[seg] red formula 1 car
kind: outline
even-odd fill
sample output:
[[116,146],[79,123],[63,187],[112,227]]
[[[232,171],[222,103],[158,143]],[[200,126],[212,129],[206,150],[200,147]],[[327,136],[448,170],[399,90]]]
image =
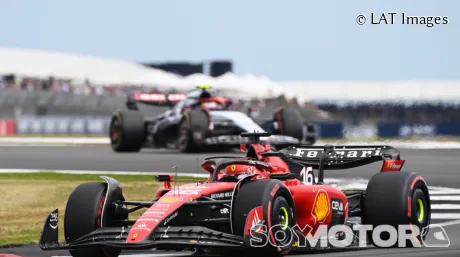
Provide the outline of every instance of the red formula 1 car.
[[[155,199],[147,202],[126,201],[120,183],[110,177],[103,177],[107,183],[92,182],[81,184],[71,194],[65,210],[64,226],[65,242],[58,242],[58,209],[54,210],[46,219],[39,245],[44,250],[69,249],[73,257],[117,256],[124,250],[158,249],[169,250],[194,249],[205,254],[247,254],[262,256],[284,256],[294,250],[306,250],[332,246],[331,244],[323,245],[321,240],[312,245],[311,235],[317,236],[320,227],[341,227],[333,235],[327,234],[326,240],[340,240],[347,237],[346,229],[351,227],[350,218],[355,217],[361,218],[361,224],[392,226],[408,225],[411,229],[405,238],[411,247],[420,242],[425,234],[417,233],[430,225],[430,198],[426,183],[422,177],[412,172],[399,172],[404,162],[395,148],[388,146],[323,146],[289,147],[273,153],[268,143],[260,142],[260,138],[270,136],[266,133],[243,133],[241,136],[251,138],[251,144],[241,146],[242,151],[246,152],[246,157],[212,157],[204,160],[201,167],[209,173],[207,181],[183,185],[171,185],[174,175],[158,175],[156,180],[164,182],[164,186],[158,189]],[[323,183],[323,172],[328,169],[345,169],[367,164],[383,160],[382,170],[371,178],[366,190],[361,192],[347,192]],[[128,214],[142,208],[148,208],[138,219],[130,220]],[[370,244],[375,244],[375,237],[368,237]],[[380,239],[384,239],[388,234],[380,233]],[[317,169],[317,179],[313,171]]]

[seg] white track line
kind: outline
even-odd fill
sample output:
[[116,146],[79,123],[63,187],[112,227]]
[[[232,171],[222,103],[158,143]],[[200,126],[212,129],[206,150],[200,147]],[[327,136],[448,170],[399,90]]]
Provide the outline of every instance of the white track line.
[[444,201],[460,201],[460,195],[433,195],[435,196],[430,196],[430,200],[433,201],[433,200]]
[[460,223],[460,218],[459,220],[449,221],[448,222],[434,223],[433,224],[445,227],[450,226],[459,225]]
[[460,210],[460,204],[431,204],[431,209],[433,210],[437,209],[436,210],[442,209],[440,210]]
[[449,214],[451,213],[432,213],[431,215],[431,219],[440,220],[447,220],[445,219],[452,220],[460,220],[460,213],[455,213]]
[[460,195],[460,190],[453,189],[451,190],[437,190],[430,187],[429,186],[430,190],[430,196],[437,195]]

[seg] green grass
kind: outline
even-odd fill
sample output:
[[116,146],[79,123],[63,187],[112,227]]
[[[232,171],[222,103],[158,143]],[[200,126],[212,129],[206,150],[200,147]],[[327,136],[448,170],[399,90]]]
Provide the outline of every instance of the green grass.
[[[91,181],[99,181],[103,182],[99,175],[62,174],[50,172],[45,172],[41,173],[8,173],[0,174],[0,194],[2,197],[2,202],[0,205],[0,247],[15,245],[36,244],[38,243],[43,224],[47,216],[53,209],[58,208],[61,215],[61,222],[64,215],[65,207],[68,197],[74,188],[81,183]],[[154,176],[144,175],[106,175],[118,180],[123,186],[123,190],[124,194],[127,199],[143,201],[152,200],[158,187],[163,183],[156,182]],[[199,179],[180,177],[180,183],[189,183],[197,181]],[[132,218],[138,217],[143,211],[142,210],[132,214]],[[62,227],[60,230],[60,240],[64,239]]]

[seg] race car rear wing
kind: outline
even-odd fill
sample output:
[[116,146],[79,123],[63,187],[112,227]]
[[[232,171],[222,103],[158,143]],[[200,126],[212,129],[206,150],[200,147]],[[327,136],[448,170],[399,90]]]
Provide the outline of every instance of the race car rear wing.
[[393,147],[386,145],[362,146],[341,146],[326,145],[322,146],[291,146],[280,150],[279,153],[285,157],[303,165],[318,169],[318,180],[323,181],[323,170],[337,170],[354,168],[379,161],[385,161],[380,172],[399,171],[404,163],[404,160],[401,160],[399,150]]
[[172,106],[178,102],[186,99],[187,98],[187,94],[158,94],[140,93],[136,93],[128,96],[126,103],[127,108],[130,109],[137,109],[137,107],[136,103],[140,102],[140,103],[157,106]]
[[356,167],[383,160],[400,160],[400,153],[398,149],[387,145],[363,146],[340,146],[326,145],[324,146],[299,146],[301,147],[292,146],[282,149],[279,152],[294,160],[308,165],[314,167],[318,167],[322,158],[326,158],[326,165],[325,169],[347,169]]

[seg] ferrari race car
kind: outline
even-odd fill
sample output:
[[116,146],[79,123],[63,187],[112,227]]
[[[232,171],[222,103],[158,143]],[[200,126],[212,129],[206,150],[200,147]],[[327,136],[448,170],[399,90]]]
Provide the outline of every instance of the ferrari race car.
[[[341,230],[327,235],[326,240],[339,240],[347,236],[346,230],[357,224],[350,222],[351,218],[361,218],[361,225],[387,225],[393,227],[404,224],[412,228],[405,234],[396,234],[407,240],[406,248],[417,246],[426,234],[420,232],[430,224],[430,196],[424,179],[415,173],[400,171],[405,161],[401,160],[398,150],[390,146],[321,146],[289,147],[275,152],[270,150],[269,143],[260,141],[260,137],[268,137],[269,133],[246,133],[241,136],[251,139],[251,144],[242,144],[240,148],[247,153],[244,157],[208,157],[200,164],[209,175],[206,181],[177,185],[174,174],[157,175],[156,180],[164,183],[163,187],[159,188],[151,201],[129,201],[125,199],[121,184],[113,178],[102,177],[106,182],[87,182],[76,187],[69,197],[65,211],[64,224],[65,242],[58,242],[58,209],[53,210],[46,219],[40,240],[40,248],[45,250],[68,249],[73,257],[118,256],[122,250],[160,249],[177,251],[194,249],[196,253],[241,256],[284,256],[296,250],[303,251],[332,247],[317,240],[316,246],[309,235],[317,236],[319,227],[339,226]],[[322,181],[326,169],[347,169],[370,163],[383,160],[383,166],[380,172],[373,175],[364,191],[343,191]],[[138,219],[129,219],[129,213],[144,208],[148,208]],[[375,235],[367,237],[367,243],[376,245]],[[385,233],[374,233],[382,240],[389,239]],[[404,247],[392,241],[395,246]]]
[[[139,93],[129,97],[126,103],[127,110],[117,111],[112,117],[109,134],[112,148],[115,152],[138,152],[142,147],[179,149],[183,152],[197,152],[205,150],[228,150],[238,147],[240,143],[247,143],[246,139],[239,136],[241,132],[267,131],[275,135],[270,138],[272,146],[282,148],[289,145],[304,143],[306,139],[310,145],[316,142],[314,125],[305,125],[302,117],[296,109],[288,108],[280,108],[276,110],[272,120],[259,122],[242,112],[235,111],[233,102],[230,98],[220,97],[212,97],[209,91],[210,86],[199,86],[199,88],[186,94],[147,94]],[[145,117],[138,108],[138,103],[156,106],[168,106],[172,108],[155,117]]]

